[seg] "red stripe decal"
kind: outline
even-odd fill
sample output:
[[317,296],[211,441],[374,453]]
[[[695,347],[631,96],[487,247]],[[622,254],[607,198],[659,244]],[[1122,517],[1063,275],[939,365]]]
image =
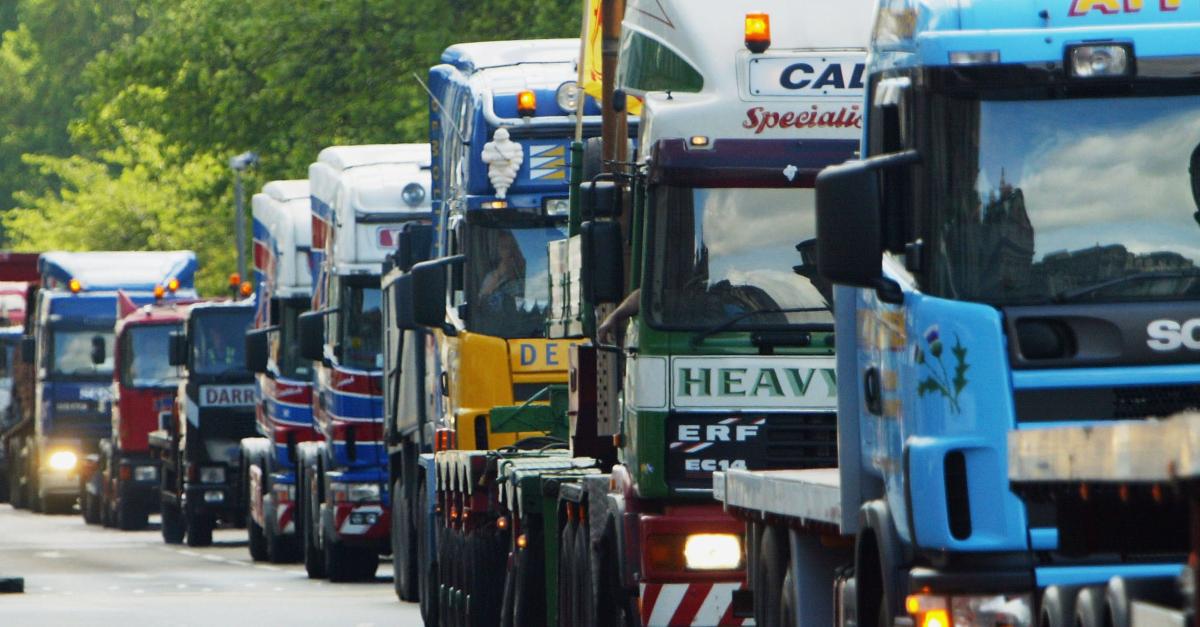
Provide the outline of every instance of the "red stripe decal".
[[695,617],[707,598],[712,588],[712,583],[689,584],[687,590],[670,622],[671,627],[678,626],[682,627],[691,625]]
[[647,583],[645,586],[640,604],[641,612],[641,624],[645,625],[649,623],[654,607],[662,588],[662,584]]
[[[744,624],[744,619],[738,618],[734,616],[734,605],[731,601],[726,610],[719,621],[719,627],[739,627]],[[745,587],[744,583],[741,588],[742,589],[746,588]]]

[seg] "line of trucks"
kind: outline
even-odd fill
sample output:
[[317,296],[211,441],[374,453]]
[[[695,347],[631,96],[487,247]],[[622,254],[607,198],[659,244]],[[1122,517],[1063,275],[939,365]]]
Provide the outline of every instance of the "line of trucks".
[[579,39],[491,42],[451,45],[421,83],[429,97],[429,143],[326,147],[303,180],[270,182],[254,200],[254,298],[198,301],[189,253],[46,253],[40,258],[21,337],[6,354],[15,380],[3,449],[10,502],[51,512],[79,505],[86,520],[134,529],[159,510],[164,541],[208,545],[215,524],[244,525],[254,560],[302,561],[309,578],[373,580],[381,557],[391,555],[397,597],[419,602],[425,624],[449,627],[611,626],[1150,627],[1199,624],[1200,502],[1197,497],[1200,390],[1200,122],[1200,6],[1176,0],[813,0],[805,1],[592,0]]

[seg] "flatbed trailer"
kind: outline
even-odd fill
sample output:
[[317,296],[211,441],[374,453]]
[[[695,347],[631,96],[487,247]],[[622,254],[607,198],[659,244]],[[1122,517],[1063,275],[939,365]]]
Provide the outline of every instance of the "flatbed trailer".
[[1084,557],[1120,551],[1125,563],[1136,562],[1158,567],[1158,575],[1130,581],[1112,565],[1113,576],[1107,586],[1075,589],[1054,595],[1041,609],[1045,618],[1060,612],[1085,627],[1095,624],[1143,627],[1197,625],[1196,571],[1200,563],[1200,413],[1188,412],[1165,419],[1127,420],[1104,425],[1071,425],[1011,431],[1008,440],[1008,473],[1013,489],[1025,498],[1049,500],[1056,504],[1059,540],[1065,551]]

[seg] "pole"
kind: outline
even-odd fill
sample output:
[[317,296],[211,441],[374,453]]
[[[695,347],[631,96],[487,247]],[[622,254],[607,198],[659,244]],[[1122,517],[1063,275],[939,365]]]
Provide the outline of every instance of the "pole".
[[242,280],[246,280],[245,253],[245,219],[244,196],[242,173],[240,169],[234,171],[235,172],[236,234],[237,258],[237,271]]

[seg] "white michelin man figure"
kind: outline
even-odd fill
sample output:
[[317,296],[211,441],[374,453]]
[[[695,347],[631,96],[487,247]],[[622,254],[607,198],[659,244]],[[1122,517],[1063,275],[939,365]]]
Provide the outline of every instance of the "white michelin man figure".
[[523,149],[521,145],[509,139],[509,132],[504,128],[499,128],[494,133],[493,140],[485,144],[481,156],[482,161],[489,166],[488,175],[499,199],[505,199],[507,191],[515,179],[523,159]]

